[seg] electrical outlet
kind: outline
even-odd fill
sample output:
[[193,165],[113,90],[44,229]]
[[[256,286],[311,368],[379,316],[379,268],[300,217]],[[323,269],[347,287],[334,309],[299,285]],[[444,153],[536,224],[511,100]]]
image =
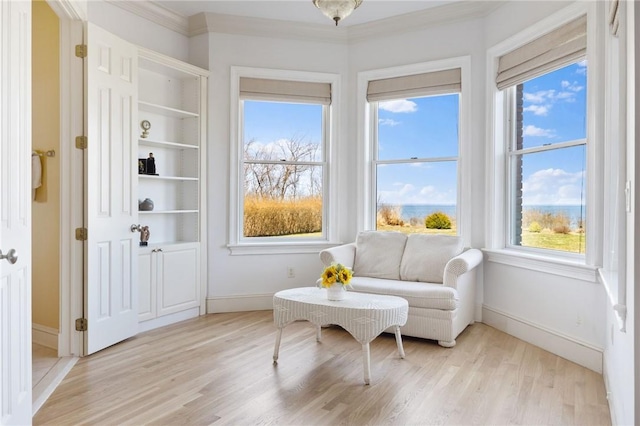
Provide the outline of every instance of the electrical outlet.
[[579,314],[578,313],[576,320],[576,326],[581,326],[583,321],[582,320],[582,316]]
[[294,278],[295,276],[295,269],[292,267],[287,267],[287,277],[290,278]]

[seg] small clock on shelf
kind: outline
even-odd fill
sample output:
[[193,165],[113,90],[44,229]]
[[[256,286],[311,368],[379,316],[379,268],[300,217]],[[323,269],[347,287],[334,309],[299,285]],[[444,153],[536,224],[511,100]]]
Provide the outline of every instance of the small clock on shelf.
[[151,128],[151,123],[147,120],[143,120],[140,124],[143,131],[141,135],[141,138],[147,138],[149,134],[150,126]]

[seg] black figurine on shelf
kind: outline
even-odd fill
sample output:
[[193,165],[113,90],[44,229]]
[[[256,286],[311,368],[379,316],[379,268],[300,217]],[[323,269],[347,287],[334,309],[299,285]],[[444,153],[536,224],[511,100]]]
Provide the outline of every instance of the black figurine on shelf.
[[153,153],[149,153],[149,158],[147,158],[146,163],[146,174],[153,175],[157,175],[156,170],[155,159],[153,155]]

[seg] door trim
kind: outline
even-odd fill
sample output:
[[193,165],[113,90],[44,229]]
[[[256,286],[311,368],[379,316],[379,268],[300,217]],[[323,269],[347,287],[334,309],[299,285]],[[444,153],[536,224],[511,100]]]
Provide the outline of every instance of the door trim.
[[60,23],[60,160],[61,167],[60,181],[60,279],[59,298],[60,310],[58,344],[58,356],[83,356],[83,333],[75,330],[75,319],[83,316],[83,243],[75,240],[74,229],[83,226],[83,151],[75,148],[75,136],[84,135],[83,74],[83,60],[75,56],[75,45],[83,43],[83,29],[86,18],[86,1],[54,0],[46,0],[50,6],[58,16]]

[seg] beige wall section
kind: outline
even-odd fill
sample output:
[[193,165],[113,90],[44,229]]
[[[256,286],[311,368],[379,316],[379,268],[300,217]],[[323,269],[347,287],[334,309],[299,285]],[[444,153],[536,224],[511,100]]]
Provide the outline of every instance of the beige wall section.
[[32,319],[34,324],[59,330],[59,320],[60,210],[60,171],[59,167],[60,129],[59,101],[60,97],[59,48],[59,19],[44,0],[33,0],[32,41],[32,106],[32,133],[33,149],[43,153],[49,150],[55,150],[56,157],[41,156],[42,168],[42,186],[36,190],[36,195],[32,205]]

